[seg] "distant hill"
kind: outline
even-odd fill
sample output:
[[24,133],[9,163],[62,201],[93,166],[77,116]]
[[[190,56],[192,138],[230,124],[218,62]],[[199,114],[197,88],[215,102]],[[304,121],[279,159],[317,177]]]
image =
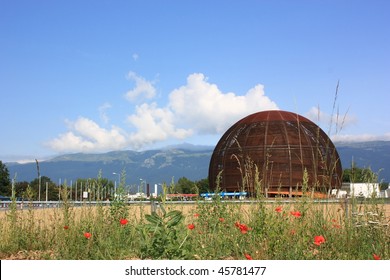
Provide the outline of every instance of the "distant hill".
[[[96,154],[87,154],[81,153],[61,155],[45,161],[39,162],[40,172],[41,176],[46,176],[55,182],[67,180],[68,184],[72,180],[79,178],[96,178],[100,169],[102,172],[102,176],[111,180],[118,180],[118,174],[126,170],[126,184],[139,184],[141,178],[151,185],[165,182],[169,184],[173,179],[176,180],[181,177],[185,177],[193,181],[207,178],[209,162],[214,147],[201,147],[196,146],[192,147],[188,146],[182,148],[173,146],[158,150],[151,150],[139,152],[133,151],[114,151],[106,153]],[[23,164],[13,163],[5,163],[12,178],[16,172],[17,181],[31,181],[37,177],[37,173],[36,162]]]
[[343,168],[350,168],[353,161],[358,167],[365,168],[370,167],[375,173],[379,172],[379,178],[387,182],[390,182],[390,141],[372,141],[368,142],[344,143],[335,143],[337,149],[339,153],[342,163]]
[[[184,176],[193,181],[207,178],[210,159],[214,148],[213,146],[200,146],[185,144],[161,149],[138,152],[134,151],[115,151],[98,154],[89,154],[79,153],[62,155],[39,163],[41,176],[46,176],[56,183],[60,180],[69,182],[78,178],[96,178],[100,169],[104,178],[117,181],[119,176],[112,173],[120,173],[124,169],[126,173],[126,184],[139,184],[141,178],[151,185],[164,182],[170,183],[172,179],[176,180]],[[380,179],[390,182],[390,141],[377,141],[375,142],[349,143],[335,143],[342,161],[343,168],[349,168],[353,160],[359,167],[369,167],[375,172],[380,171]],[[6,163],[11,178],[17,173],[17,181],[31,181],[37,177],[36,162],[23,164],[13,163]]]

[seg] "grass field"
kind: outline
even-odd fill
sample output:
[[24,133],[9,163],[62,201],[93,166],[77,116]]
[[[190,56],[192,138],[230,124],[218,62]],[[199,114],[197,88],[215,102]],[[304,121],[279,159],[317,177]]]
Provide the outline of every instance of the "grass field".
[[113,201],[110,206],[94,206],[72,207],[71,202],[64,201],[59,209],[36,209],[25,207],[24,211],[14,208],[0,212],[0,259],[101,259],[105,260],[132,259],[192,259],[196,260],[243,259],[276,259],[280,260],[299,259],[307,260],[314,259],[346,260],[363,259],[390,259],[390,205],[371,200],[320,204],[305,198],[301,198],[292,203],[277,199],[271,202],[255,201],[248,203],[229,203],[218,199],[209,203],[199,202],[192,204],[175,204],[161,203],[156,212],[151,214],[151,204],[127,205],[120,201]]

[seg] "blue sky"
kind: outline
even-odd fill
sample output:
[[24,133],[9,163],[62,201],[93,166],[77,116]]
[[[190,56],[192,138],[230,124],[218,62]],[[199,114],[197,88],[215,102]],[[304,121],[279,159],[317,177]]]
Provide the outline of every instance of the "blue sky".
[[[259,111],[273,109],[292,111],[310,118],[321,126],[335,141],[390,140],[390,28],[390,1],[302,1],[218,1],[131,1],[39,1],[1,0],[0,5],[0,68],[1,120],[0,161],[42,159],[58,154],[78,152],[101,152],[126,149],[141,150],[185,142],[204,145],[215,145],[227,128],[246,115]],[[339,86],[335,110],[333,106],[337,82]]]

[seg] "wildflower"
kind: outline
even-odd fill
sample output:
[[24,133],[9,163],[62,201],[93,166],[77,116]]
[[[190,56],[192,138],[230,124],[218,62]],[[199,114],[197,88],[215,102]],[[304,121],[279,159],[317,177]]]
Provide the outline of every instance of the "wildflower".
[[249,260],[253,260],[253,259],[249,254],[245,254],[246,259]]
[[120,224],[122,225],[126,225],[128,222],[128,220],[126,219],[120,219]]
[[70,229],[69,228],[69,226],[65,225],[64,228],[66,230]]
[[92,235],[91,233],[87,232],[86,233],[85,231],[84,236],[86,239],[90,239]]
[[282,206],[279,206],[275,208],[275,211],[279,213],[283,212],[282,211]]
[[296,217],[296,218],[301,217],[301,213],[298,211],[291,211],[290,214]]
[[236,227],[240,230],[242,234],[245,234],[250,230],[252,229],[250,228],[246,225],[245,224],[241,224],[241,223],[237,221],[235,224]]
[[201,215],[199,213],[195,213],[194,216],[196,218],[197,218]]
[[193,224],[188,224],[187,227],[188,229],[193,230],[195,227],[195,225]]
[[246,226],[248,225],[242,224],[240,226],[240,230],[242,234],[246,234],[248,230],[249,230],[251,229]]
[[374,261],[375,260],[381,260],[380,256],[375,254],[373,254]]
[[291,229],[290,232],[291,235],[295,235],[296,234],[296,230],[295,229]]
[[219,221],[223,223],[225,220],[225,219],[221,217],[220,216]]
[[314,239],[314,244],[318,246],[319,246],[323,243],[325,243],[325,238],[321,235],[317,236],[315,236]]

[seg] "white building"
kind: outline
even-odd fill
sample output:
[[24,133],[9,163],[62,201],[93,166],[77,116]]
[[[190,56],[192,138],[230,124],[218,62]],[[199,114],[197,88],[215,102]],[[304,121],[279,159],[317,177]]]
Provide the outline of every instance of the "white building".
[[128,200],[133,200],[131,201],[138,199],[143,199],[147,198],[146,194],[141,192],[137,192],[136,194],[128,194],[127,196]]
[[347,196],[347,191],[345,190],[336,189],[332,189],[331,192],[331,196],[337,198],[346,198]]
[[380,192],[380,197],[385,198],[390,198],[390,187],[388,188],[387,189]]
[[348,196],[351,197],[363,197],[367,198],[376,197],[380,197],[380,192],[379,183],[343,183],[340,191],[345,191]]

